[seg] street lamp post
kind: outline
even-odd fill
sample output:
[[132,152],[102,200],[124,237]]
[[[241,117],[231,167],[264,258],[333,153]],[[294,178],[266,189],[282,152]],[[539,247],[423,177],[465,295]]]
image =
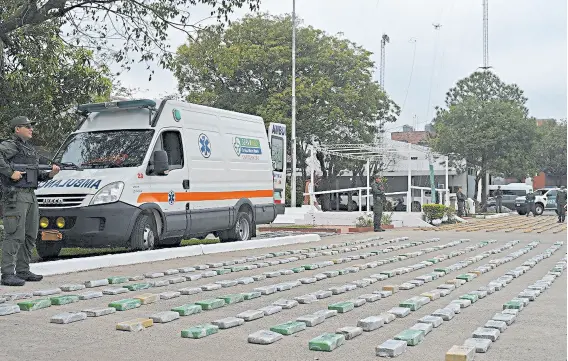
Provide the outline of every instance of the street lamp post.
[[293,0],[292,23],[292,35],[293,33],[292,42],[292,118],[291,141],[292,168],[291,187],[291,207],[296,207],[296,171],[297,167],[296,162],[296,100],[295,92],[296,84],[296,66],[295,62],[296,52],[296,29],[295,6],[295,0]]

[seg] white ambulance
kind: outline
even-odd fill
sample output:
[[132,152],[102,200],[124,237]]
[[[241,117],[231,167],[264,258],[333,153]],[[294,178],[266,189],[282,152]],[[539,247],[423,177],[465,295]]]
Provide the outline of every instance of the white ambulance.
[[[179,245],[184,238],[204,237],[212,232],[224,242],[247,240],[256,235],[256,225],[271,223],[277,214],[284,213],[279,191],[275,202],[273,164],[285,164],[285,159],[272,160],[264,120],[260,117],[171,100],[158,101],[143,99],[79,105],[78,110],[83,116],[83,120],[66,140],[53,158],[58,163],[78,165],[80,170],[62,170],[54,179],[41,183],[36,192],[40,209],[40,228],[37,241],[37,251],[43,259],[57,256],[62,247],[126,247],[133,250],[147,250],[159,245]],[[283,158],[286,153],[276,152]]]

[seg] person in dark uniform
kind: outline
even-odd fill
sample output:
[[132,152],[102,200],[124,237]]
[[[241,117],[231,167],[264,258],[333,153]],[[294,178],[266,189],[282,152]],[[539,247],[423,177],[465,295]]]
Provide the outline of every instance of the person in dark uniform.
[[557,205],[558,223],[562,223],[565,222],[566,216],[567,194],[566,187],[564,186],[563,185],[557,193]]
[[[12,138],[0,143],[0,179],[3,188],[2,197],[4,234],[2,249],[1,272],[1,284],[8,286],[22,286],[27,281],[41,281],[43,276],[32,273],[29,266],[33,249],[36,241],[39,224],[39,212],[37,200],[34,192],[37,182],[31,184],[25,172],[12,169],[12,164],[33,165],[38,165],[38,155],[33,146],[29,141],[32,137],[34,122],[23,116],[18,116],[10,121],[14,131]],[[60,170],[58,166],[53,165],[51,172],[37,172],[37,181],[45,181],[54,177]]]
[[499,188],[495,191],[494,196],[495,200],[496,198],[496,203],[497,213],[502,213],[502,203],[503,193],[500,186],[497,187]]
[[458,216],[461,217],[465,215],[465,203],[467,199],[466,195],[463,192],[461,187],[460,187],[456,195],[458,208]]
[[527,205],[527,215],[526,215],[528,218],[531,212],[535,218],[536,216],[535,205],[535,201],[536,197],[532,190],[526,195],[525,202]]
[[373,196],[373,212],[374,216],[373,223],[375,232],[384,232],[384,229],[381,228],[381,222],[384,202],[386,202],[385,185],[379,175],[375,175],[375,180],[371,186],[371,192]]

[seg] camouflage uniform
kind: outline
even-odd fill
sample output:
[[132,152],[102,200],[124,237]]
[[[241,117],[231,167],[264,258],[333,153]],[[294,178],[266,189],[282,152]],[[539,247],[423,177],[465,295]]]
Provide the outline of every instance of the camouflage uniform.
[[535,201],[536,197],[534,193],[530,193],[526,195],[525,202],[527,205],[527,213],[526,215],[528,218],[531,212],[536,218],[535,207]]
[[458,216],[460,217],[464,216],[465,206],[465,202],[467,198],[463,192],[459,191],[458,191],[456,195],[458,208]]
[[371,186],[371,192],[373,196],[373,209],[374,219],[373,223],[375,232],[381,232],[385,231],[381,228],[381,222],[383,209],[383,205],[386,200],[386,196],[384,190],[384,183],[375,181]]
[[565,221],[566,217],[566,211],[565,207],[567,203],[567,192],[564,186],[557,192],[557,205],[558,221],[559,223],[563,223]]
[[[11,139],[3,141],[0,145],[0,179],[2,183],[2,198],[4,234],[1,265],[2,284],[12,286],[22,285],[27,281],[39,281],[44,277],[30,273],[30,264],[32,252],[35,246],[39,224],[39,210],[34,188],[27,183],[25,173],[20,181],[14,181],[10,178],[14,172],[10,164],[17,164],[38,165],[38,156],[32,144],[15,135]],[[34,124],[24,117],[17,117],[12,120],[12,127],[23,126]],[[48,172],[38,172],[38,181],[44,181],[50,179]]]
[[496,198],[496,203],[497,213],[502,213],[502,201],[503,193],[501,189],[497,189],[494,194],[495,200]]

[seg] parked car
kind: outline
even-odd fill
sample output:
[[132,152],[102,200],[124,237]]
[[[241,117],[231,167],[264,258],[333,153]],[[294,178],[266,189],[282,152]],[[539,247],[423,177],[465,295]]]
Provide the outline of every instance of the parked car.
[[488,206],[496,206],[496,201],[494,197],[494,192],[500,187],[503,194],[502,199],[502,206],[508,208],[512,210],[516,208],[516,200],[518,197],[522,197],[526,195],[528,191],[532,189],[532,186],[522,183],[513,183],[505,185],[489,185],[488,189],[489,191]]
[[[556,211],[556,200],[557,192],[559,188],[542,188],[535,191],[535,213],[538,215],[542,215],[545,210],[552,210]],[[523,215],[527,214],[527,206],[525,202],[525,196],[515,198],[515,208],[519,215]]]

